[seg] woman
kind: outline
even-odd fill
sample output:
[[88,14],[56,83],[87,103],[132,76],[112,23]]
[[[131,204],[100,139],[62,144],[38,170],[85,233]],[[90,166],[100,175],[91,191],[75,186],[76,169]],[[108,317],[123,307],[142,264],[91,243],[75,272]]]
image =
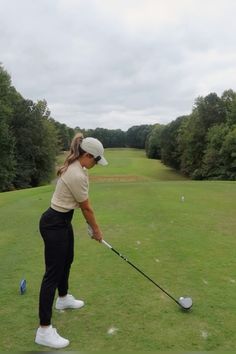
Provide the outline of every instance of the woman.
[[88,189],[89,185],[88,178],[87,169],[93,168],[97,163],[101,165],[107,165],[107,161],[103,156],[104,150],[103,146],[99,140],[90,137],[85,138],[79,133],[74,138],[71,144],[70,152],[63,165],[58,172],[59,178],[51,202],[51,206],[42,216],[40,220],[40,232],[44,242],[45,248],[45,261],[46,269],[41,286],[39,300],[39,311],[40,325],[37,331],[35,341],[38,344],[54,348],[63,348],[69,345],[69,341],[58,334],[56,329],[51,326],[52,308],[56,290],[58,290],[58,297],[55,305],[56,309],[77,308],[81,308],[85,303],[81,300],[76,300],[73,296],[68,294],[68,282],[71,265],[73,261],[74,243],[74,237],[71,222],[73,215],[74,209],[80,208],[86,221],[92,229],[93,237],[98,241],[102,241],[102,233],[99,226],[96,221],[94,213],[88,198]]

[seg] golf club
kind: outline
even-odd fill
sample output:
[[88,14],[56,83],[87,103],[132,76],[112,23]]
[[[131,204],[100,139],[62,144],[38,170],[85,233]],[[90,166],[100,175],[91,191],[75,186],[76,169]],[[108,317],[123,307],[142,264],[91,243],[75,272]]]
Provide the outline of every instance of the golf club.
[[124,260],[141,274],[150,281],[162,291],[177,304],[183,309],[185,310],[189,310],[192,306],[193,303],[191,298],[189,297],[180,297],[179,300],[176,299],[159,285],[147,275],[136,266],[132,263],[124,256],[116,250],[108,243],[107,243],[103,238],[102,243],[110,249],[116,254]]

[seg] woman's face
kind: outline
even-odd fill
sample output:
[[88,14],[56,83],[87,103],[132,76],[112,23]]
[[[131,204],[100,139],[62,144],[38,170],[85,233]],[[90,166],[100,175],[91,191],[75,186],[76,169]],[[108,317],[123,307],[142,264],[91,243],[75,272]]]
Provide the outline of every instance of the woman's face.
[[85,153],[79,160],[82,167],[85,167],[86,169],[90,169],[94,167],[97,164],[93,156],[87,153]]

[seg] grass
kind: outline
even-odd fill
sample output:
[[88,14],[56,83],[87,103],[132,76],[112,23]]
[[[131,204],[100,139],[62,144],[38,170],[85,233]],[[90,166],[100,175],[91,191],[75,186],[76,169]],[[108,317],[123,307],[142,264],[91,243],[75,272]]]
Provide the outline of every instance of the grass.
[[[157,160],[150,160],[146,158],[145,151],[143,150],[121,148],[119,149],[113,148],[111,149],[106,149],[105,156],[109,163],[109,166],[105,168],[99,165],[95,168],[90,171],[91,179],[92,181],[96,180],[96,182],[129,182],[159,180],[186,180],[185,177],[177,173],[172,169],[163,165]],[[61,165],[67,153],[63,153],[65,154],[60,155],[58,160],[57,165]]]
[[[75,246],[75,258],[71,273],[70,292],[86,301],[86,306],[78,311],[53,312],[53,323],[63,335],[71,340],[69,350],[110,352],[121,351],[233,351],[236,343],[235,320],[236,304],[235,300],[236,282],[235,236],[236,224],[236,193],[235,182],[209,182],[189,181],[161,165],[158,161],[146,159],[142,151],[112,149],[105,152],[110,165],[104,168],[98,166],[91,171],[90,197],[106,240],[172,294],[176,297],[190,295],[195,304],[190,312],[184,313],[164,294],[105,247],[88,238],[84,221],[80,213],[76,212],[73,221],[76,239]],[[1,305],[0,312],[1,324],[0,347],[1,351],[50,351],[33,343],[35,332],[38,325],[37,312],[39,287],[44,269],[43,260],[43,247],[38,228],[39,215],[48,207],[54,185],[0,194],[0,239]],[[27,293],[19,296],[18,285],[22,277],[27,279]],[[107,334],[111,327],[118,329],[112,334]]]

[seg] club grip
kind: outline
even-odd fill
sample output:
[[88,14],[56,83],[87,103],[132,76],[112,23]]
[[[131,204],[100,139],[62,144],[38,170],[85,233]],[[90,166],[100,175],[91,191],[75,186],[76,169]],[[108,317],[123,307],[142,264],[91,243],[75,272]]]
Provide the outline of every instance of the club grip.
[[109,248],[112,249],[112,246],[103,239],[102,238],[102,243]]

